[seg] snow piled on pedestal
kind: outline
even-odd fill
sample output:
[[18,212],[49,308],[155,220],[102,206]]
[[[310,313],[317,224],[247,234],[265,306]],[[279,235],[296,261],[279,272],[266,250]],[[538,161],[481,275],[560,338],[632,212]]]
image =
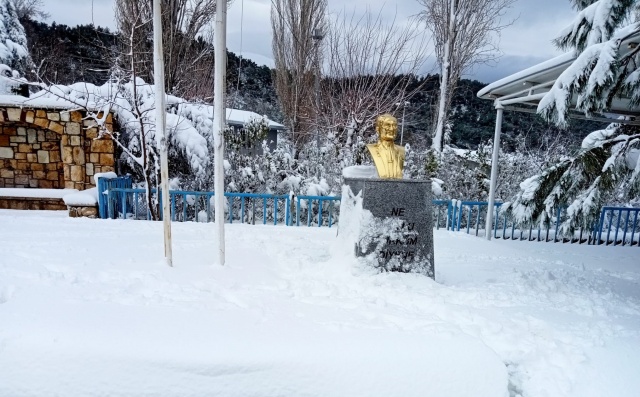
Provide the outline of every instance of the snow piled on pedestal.
[[174,269],[164,265],[161,222],[71,219],[65,213],[0,210],[0,236],[4,249],[0,259],[0,396],[251,396],[518,397],[602,397],[636,397],[640,390],[636,359],[640,352],[640,277],[636,248],[602,247],[486,240],[443,230],[435,231],[436,281],[416,274],[365,272],[341,244],[344,234],[334,229],[227,224],[227,261],[224,267],[214,266],[213,230],[208,224],[173,223]]
[[343,168],[342,173],[343,177],[350,178],[379,178],[377,171],[375,166],[369,165],[356,165]]

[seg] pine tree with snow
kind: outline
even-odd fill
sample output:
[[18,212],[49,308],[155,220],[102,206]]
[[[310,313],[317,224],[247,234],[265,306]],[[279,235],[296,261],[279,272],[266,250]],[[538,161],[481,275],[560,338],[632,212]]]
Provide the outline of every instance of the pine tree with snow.
[[[572,24],[562,31],[556,42],[561,49],[576,51],[576,59],[559,77],[550,91],[539,104],[537,113],[561,126],[566,126],[569,112],[573,103],[575,108],[588,116],[606,112],[614,99],[622,97],[629,98],[631,109],[637,110],[640,103],[640,45],[621,48],[624,41],[640,34],[640,24],[637,13],[640,9],[640,0],[573,0],[574,5],[579,11]],[[638,155],[640,143],[640,129],[635,126],[612,124],[604,130],[592,132],[583,142],[581,148],[575,156],[565,159],[522,183],[521,189],[509,209],[516,221],[547,221],[552,218],[559,207],[567,206],[567,219],[562,226],[564,230],[570,232],[580,227],[591,227],[598,218],[600,209],[606,202],[632,203],[640,192],[640,159]]]
[[27,41],[25,31],[19,20],[15,7],[12,0],[0,0],[0,63],[5,64],[22,75],[25,74],[28,58]]

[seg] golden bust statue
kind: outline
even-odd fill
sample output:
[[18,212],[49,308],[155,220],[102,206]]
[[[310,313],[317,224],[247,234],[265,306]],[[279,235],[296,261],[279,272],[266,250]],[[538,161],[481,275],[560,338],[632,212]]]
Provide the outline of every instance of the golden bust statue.
[[383,179],[403,179],[403,170],[405,158],[405,149],[401,146],[394,144],[397,134],[397,120],[392,114],[381,114],[376,120],[375,126],[379,141],[377,143],[366,145],[373,159],[379,177]]

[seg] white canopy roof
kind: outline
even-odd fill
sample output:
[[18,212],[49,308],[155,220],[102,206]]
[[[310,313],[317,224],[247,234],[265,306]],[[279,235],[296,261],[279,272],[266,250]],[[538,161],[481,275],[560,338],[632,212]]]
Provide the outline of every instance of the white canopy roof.
[[[574,53],[570,52],[551,59],[494,82],[490,84],[478,92],[478,97],[484,99],[498,100],[504,106],[510,105],[523,104],[537,106],[540,101],[551,88],[557,79],[577,58]],[[608,113],[619,115],[640,115],[640,109],[630,107],[629,98],[615,98]],[[620,44],[620,54],[625,55],[632,51],[640,42],[640,35],[635,35],[627,38]]]

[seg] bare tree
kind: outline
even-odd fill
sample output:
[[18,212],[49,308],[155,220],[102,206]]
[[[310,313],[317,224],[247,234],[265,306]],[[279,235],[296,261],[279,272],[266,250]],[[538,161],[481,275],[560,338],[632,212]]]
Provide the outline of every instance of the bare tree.
[[420,90],[426,80],[418,77],[427,56],[427,37],[416,25],[416,20],[400,24],[393,17],[387,24],[382,9],[378,14],[366,13],[362,15],[353,15],[340,14],[331,20],[328,32],[325,65],[326,69],[320,106],[320,128],[327,128],[330,134],[338,134],[338,139],[345,145],[350,145],[356,141],[358,137],[366,139],[373,131],[374,120],[380,113],[400,111],[402,105]]
[[[163,42],[165,49],[165,88],[168,93],[190,99],[201,99],[210,95],[213,79],[213,60],[212,31],[208,28],[216,11],[216,0],[163,0]],[[152,34],[152,0],[116,0],[116,20],[119,31],[125,34],[135,30],[134,48],[135,60],[141,77],[147,81],[153,81]]]
[[432,148],[438,152],[442,151],[444,127],[447,120],[447,115],[457,82],[463,73],[468,72],[475,66],[492,62],[498,58],[500,54],[498,49],[497,38],[502,30],[511,23],[502,21],[506,10],[511,7],[515,0],[417,0],[425,9],[418,14],[419,19],[424,22],[433,35],[437,62],[441,69],[441,76],[438,112],[433,141]]
[[50,17],[49,13],[45,12],[43,9],[43,5],[44,5],[42,0],[13,0],[14,5],[17,13],[20,20],[27,19],[34,19],[39,18],[45,20]]
[[307,142],[312,133],[312,120],[315,120],[314,91],[315,80],[317,71],[316,66],[321,61],[316,57],[317,49],[312,37],[324,33],[326,26],[326,16],[327,0],[272,0],[271,20],[273,37],[272,45],[275,64],[275,87],[285,118],[285,122],[291,131],[294,142],[298,147]]

